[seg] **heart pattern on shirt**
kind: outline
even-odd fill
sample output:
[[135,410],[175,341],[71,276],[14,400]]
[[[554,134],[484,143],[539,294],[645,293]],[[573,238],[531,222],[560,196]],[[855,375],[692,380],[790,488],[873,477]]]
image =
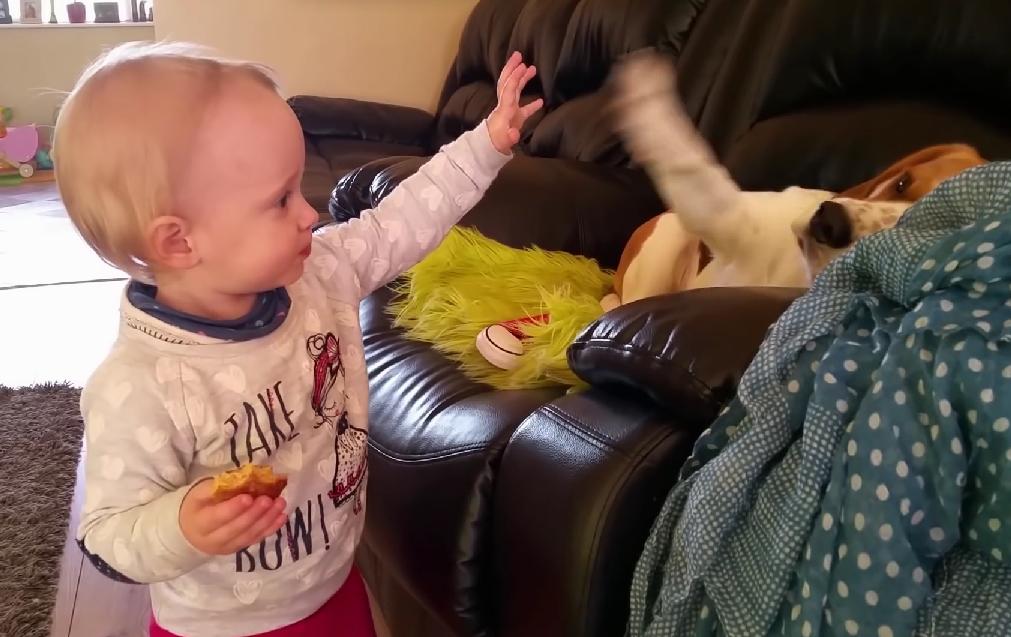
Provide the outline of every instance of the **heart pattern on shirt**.
[[229,461],[229,454],[227,449],[222,448],[208,455],[206,459],[206,465],[213,468],[221,468],[226,466]]
[[444,194],[435,186],[430,185],[420,191],[420,198],[424,201],[431,212],[437,211],[444,201]]
[[364,240],[357,237],[344,238],[343,246],[351,261],[356,263],[359,262],[368,250],[368,245]]
[[308,309],[305,314],[304,321],[304,327],[306,331],[312,334],[318,334],[321,330],[321,325],[319,316],[316,311],[312,309]]
[[178,578],[172,582],[172,586],[179,595],[185,599],[193,601],[198,599],[200,595],[200,587],[189,578]]
[[168,441],[168,436],[166,432],[159,430],[153,430],[145,426],[141,426],[136,429],[135,434],[136,439],[144,450],[149,453],[154,453],[160,450]]
[[174,380],[181,378],[181,371],[178,363],[173,359],[162,357],[157,360],[155,365],[156,375],[156,379],[160,385]]
[[188,414],[184,405],[177,401],[172,400],[168,400],[165,405],[169,417],[178,431],[184,431],[188,428],[190,419]]
[[287,360],[293,356],[294,346],[295,344],[293,340],[283,339],[271,346],[271,351],[274,357],[280,360]]
[[404,226],[402,222],[394,219],[381,219],[379,224],[385,232],[385,240],[389,243],[396,243],[401,237],[404,232]]
[[328,481],[332,478],[334,470],[335,455],[331,453],[331,456],[322,460],[317,463],[317,472],[323,479]]
[[333,277],[339,265],[337,259],[332,255],[328,254],[324,254],[315,259],[315,265],[321,277],[327,279]]
[[185,482],[185,473],[181,467],[174,465],[163,465],[158,470],[161,476],[163,476],[167,481],[173,485],[180,486]]
[[301,590],[307,590],[315,583],[317,578],[313,577],[315,570],[313,567],[307,567],[296,572],[296,577],[300,584]]
[[194,383],[200,385],[201,381],[199,374],[190,366],[185,363],[180,363],[179,365],[180,377],[184,384]]
[[370,267],[370,276],[373,283],[378,283],[385,280],[390,270],[390,262],[384,259],[376,258],[372,260]]
[[113,543],[113,553],[116,564],[121,568],[129,568],[133,562],[133,557],[125,540],[117,537]]
[[100,469],[102,477],[109,481],[116,481],[123,475],[125,468],[125,463],[122,458],[106,455],[101,457],[100,462]]
[[288,472],[296,472],[302,469],[303,463],[303,456],[301,444],[298,442],[292,442],[279,449],[276,453],[278,461]]
[[415,237],[419,246],[426,249],[431,249],[433,246],[436,234],[434,229],[427,227],[416,230]]
[[364,368],[364,354],[362,349],[355,344],[349,344],[343,345],[343,360],[346,368],[351,371],[357,371]]
[[244,580],[235,583],[233,587],[233,592],[238,601],[245,605],[250,605],[254,603],[260,595],[262,588],[262,582],[258,580]]
[[335,317],[338,324],[344,327],[353,327],[358,324],[359,316],[357,310],[346,304],[342,304],[337,307],[335,314]]
[[237,394],[243,394],[246,388],[246,380],[245,375],[242,369],[235,365],[230,365],[224,370],[215,374],[214,378],[217,383],[223,387]]
[[223,564],[222,560],[217,558],[208,561],[206,567],[209,572],[217,574],[223,573],[230,569]]
[[87,431],[90,438],[96,440],[102,436],[106,428],[106,422],[103,415],[94,410],[91,410],[87,418]]
[[111,388],[106,396],[108,403],[115,408],[121,407],[127,397],[131,394],[133,389],[132,384],[128,381],[122,381]]
[[198,396],[192,395],[187,398],[187,403],[191,417],[190,420],[194,427],[200,427],[205,424],[206,414],[206,403]]
[[158,558],[161,559],[168,557],[168,551],[161,539],[157,527],[152,526],[148,529],[147,534],[148,549]]

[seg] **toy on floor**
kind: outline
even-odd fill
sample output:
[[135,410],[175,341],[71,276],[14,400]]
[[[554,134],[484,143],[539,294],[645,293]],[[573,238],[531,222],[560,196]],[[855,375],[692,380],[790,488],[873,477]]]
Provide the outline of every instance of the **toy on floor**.
[[42,147],[38,129],[36,125],[9,126],[13,114],[10,108],[0,106],[0,185],[16,185],[36,175],[37,170],[51,171],[53,166],[49,150]]
[[410,270],[397,287],[398,296],[388,307],[396,325],[405,329],[408,337],[429,343],[458,364],[467,376],[501,390],[551,386],[578,386],[582,384],[567,365],[566,352],[573,339],[602,312],[599,300],[611,288],[611,275],[591,259],[562,252],[550,252],[538,248],[514,249],[490,239],[472,229],[454,228],[443,243],[423,261]]

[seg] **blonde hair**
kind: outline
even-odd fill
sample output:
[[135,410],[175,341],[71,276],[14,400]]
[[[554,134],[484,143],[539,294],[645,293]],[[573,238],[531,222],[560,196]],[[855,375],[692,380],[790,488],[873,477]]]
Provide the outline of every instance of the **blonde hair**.
[[106,261],[137,279],[151,282],[151,275],[144,258],[145,232],[151,220],[174,211],[173,180],[189,153],[204,110],[229,79],[248,78],[280,94],[279,86],[272,71],[261,64],[225,59],[209,49],[194,44],[137,42],[120,45],[101,56],[85,70],[65,102],[58,117],[52,148],[58,186],[69,216],[86,242]]

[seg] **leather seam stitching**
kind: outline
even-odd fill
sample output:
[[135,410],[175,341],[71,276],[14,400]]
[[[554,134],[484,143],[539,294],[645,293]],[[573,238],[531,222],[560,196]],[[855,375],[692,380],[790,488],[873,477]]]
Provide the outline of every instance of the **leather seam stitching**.
[[418,463],[428,461],[434,461],[449,460],[478,451],[489,447],[494,441],[481,442],[466,446],[458,447],[440,452],[436,452],[412,454],[407,454],[395,453],[371,439],[369,441],[369,447],[386,458],[397,462],[414,463]]

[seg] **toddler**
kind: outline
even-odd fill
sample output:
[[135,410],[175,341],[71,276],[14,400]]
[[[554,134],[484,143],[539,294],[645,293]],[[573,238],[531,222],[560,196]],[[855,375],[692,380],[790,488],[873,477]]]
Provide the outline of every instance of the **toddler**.
[[[368,389],[358,311],[359,301],[423,258],[482,196],[510,155],[524,122],[542,105],[540,100],[521,107],[518,96],[536,71],[514,53],[499,77],[497,106],[485,121],[447,146],[362,218],[312,234],[317,215],[299,192],[305,157],[301,128],[266,67],[227,59],[186,44],[129,44],[110,51],[85,71],[58,117],[54,148],[59,188],[69,214],[82,236],[102,258],[132,276],[122,300],[119,339],[84,388],[81,407],[86,422],[85,501],[77,539],[87,555],[106,576],[151,585],[154,636],[219,637],[258,635],[370,635],[373,631],[364,586],[352,563],[364,522],[367,473]],[[212,498],[212,476],[250,463],[265,464],[289,479],[282,498],[238,496],[219,503]]]

